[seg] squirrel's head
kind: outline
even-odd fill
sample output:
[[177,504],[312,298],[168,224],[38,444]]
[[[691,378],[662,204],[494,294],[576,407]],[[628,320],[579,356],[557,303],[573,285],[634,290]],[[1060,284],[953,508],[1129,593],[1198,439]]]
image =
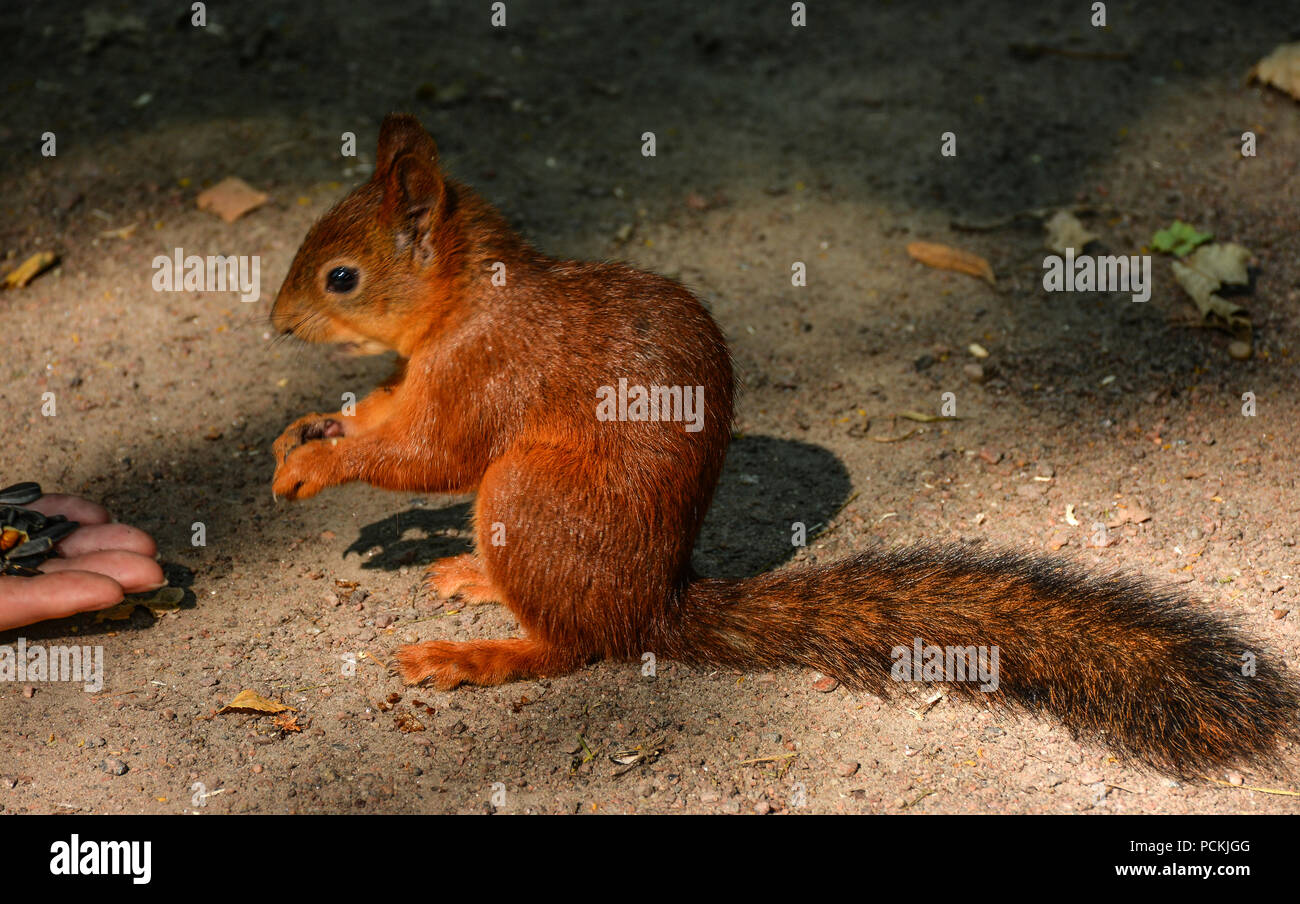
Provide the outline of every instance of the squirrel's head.
[[427,321],[444,290],[445,258],[457,243],[449,219],[448,189],[438,165],[436,143],[412,115],[390,114],[382,123],[372,180],[354,190],[312,227],[295,257],[274,304],[270,318],[278,331],[309,341],[342,343],[361,355],[393,349],[406,356],[425,330],[417,318]]

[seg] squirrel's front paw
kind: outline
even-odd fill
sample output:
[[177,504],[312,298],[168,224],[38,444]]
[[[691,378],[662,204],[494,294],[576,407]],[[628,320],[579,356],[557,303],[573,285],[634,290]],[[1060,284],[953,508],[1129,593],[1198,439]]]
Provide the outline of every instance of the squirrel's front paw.
[[273,495],[290,500],[305,499],[338,482],[336,477],[337,461],[332,445],[329,441],[319,442],[310,442],[291,448],[282,459],[277,456],[277,465],[273,480]]
[[345,433],[342,422],[334,417],[317,414],[310,414],[295,421],[286,428],[273,444],[273,454],[278,467],[282,465],[293,450],[314,440],[342,437]]

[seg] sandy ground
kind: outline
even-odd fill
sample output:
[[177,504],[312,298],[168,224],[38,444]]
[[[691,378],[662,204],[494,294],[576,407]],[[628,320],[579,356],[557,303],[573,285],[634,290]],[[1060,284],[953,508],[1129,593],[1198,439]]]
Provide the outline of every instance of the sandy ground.
[[[1280,778],[1242,770],[1238,786],[1179,782],[1122,764],[1055,725],[944,700],[930,708],[818,687],[813,673],[709,673],[662,662],[653,681],[633,665],[605,663],[559,679],[448,693],[406,688],[369,660],[413,639],[507,636],[515,626],[499,607],[436,607],[414,596],[423,563],[467,548],[467,499],[394,495],[354,484],[295,506],[272,502],[270,442],[291,419],[368,389],[389,365],[269,341],[268,306],[306,227],[363,176],[383,113],[414,111],[439,140],[447,168],[497,202],[542,247],[560,256],[622,258],[681,279],[704,295],[732,342],[742,382],[736,441],[696,558],[701,573],[732,576],[845,555],[874,541],[954,540],[1045,552],[1180,583],[1199,604],[1233,619],[1298,669],[1297,354],[1300,341],[1300,103],[1242,80],[1253,62],[1297,34],[1286,4],[1110,3],[1111,29],[1092,30],[1080,4],[814,4],[807,29],[792,29],[784,5],[510,3],[507,29],[490,29],[485,4],[429,3],[354,13],[354,4],[224,3],[204,31],[177,19],[175,3],[136,3],[141,26],[88,42],[82,4],[54,1],[0,12],[7,47],[0,135],[0,253],[11,266],[35,251],[56,250],[62,263],[24,289],[0,294],[4,342],[0,404],[6,481],[25,479],[99,499],[157,537],[172,580],[188,589],[180,611],[98,623],[88,616],[0,635],[0,643],[102,644],[107,678],[97,694],[66,684],[0,685],[0,811],[11,812],[782,812],[1300,812],[1300,802],[1246,787],[1296,788],[1295,751],[1279,753]],[[1116,252],[1133,253],[1177,217],[1255,252],[1255,358],[1232,361],[1225,335],[1184,325],[1194,311],[1159,258],[1148,304],[1117,294],[1048,294],[1041,289],[1042,231],[1033,217],[974,232],[953,229],[1065,203],[1096,207],[1084,220]],[[154,293],[151,260],[180,246],[188,253],[260,255],[262,299],[247,305],[229,293]],[[903,249],[915,239],[954,243],[989,258],[998,287],[912,263]],[[198,191],[232,174],[271,194],[272,201],[231,225],[195,208]],[[213,713],[246,687],[295,707],[301,732],[281,732],[268,717]],[[894,417],[907,409],[932,411],[953,391],[962,421],[919,425]],[[662,752],[621,777],[609,754],[642,745]],[[1012,44],[1123,54],[1121,59],[1011,53]],[[1110,546],[1093,546],[1093,523],[1122,521],[1121,509],[1150,516],[1113,527]],[[798,520],[824,532],[792,558],[789,525]],[[972,341],[988,349],[982,384],[967,376]],[[360,158],[338,157],[341,132],[357,133]],[[38,135],[57,133],[58,157],[38,156]],[[957,133],[958,157],[938,155],[939,134]],[[1257,158],[1239,154],[1245,129],[1260,136]],[[658,156],[640,156],[642,132],[657,132]],[[808,286],[791,286],[791,262],[807,263]],[[57,417],[41,415],[43,392],[57,394]],[[1242,417],[1242,393],[1256,394],[1258,416]],[[206,525],[207,546],[191,545],[193,523]]]

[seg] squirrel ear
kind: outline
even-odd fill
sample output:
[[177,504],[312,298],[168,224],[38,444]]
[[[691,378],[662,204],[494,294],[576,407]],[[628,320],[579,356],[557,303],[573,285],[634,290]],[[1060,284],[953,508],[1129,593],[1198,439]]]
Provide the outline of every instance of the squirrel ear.
[[427,161],[433,166],[437,167],[438,155],[436,143],[414,116],[407,114],[389,114],[383,120],[379,135],[374,176],[376,180],[386,179],[395,161],[408,154]]
[[427,160],[412,154],[399,156],[391,165],[384,186],[383,209],[394,229],[398,250],[412,248],[418,257],[427,261],[436,255],[435,235],[443,217],[445,187],[438,169]]
[[399,249],[412,247],[419,256],[427,259],[435,255],[434,234],[442,217],[445,187],[438,164],[436,143],[415,118],[406,114],[391,114],[384,119],[380,132],[374,177],[383,187],[383,210],[394,226]]

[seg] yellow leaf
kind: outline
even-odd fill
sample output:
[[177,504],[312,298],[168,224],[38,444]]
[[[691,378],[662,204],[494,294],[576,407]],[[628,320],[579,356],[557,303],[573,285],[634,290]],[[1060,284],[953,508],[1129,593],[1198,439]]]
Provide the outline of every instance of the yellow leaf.
[[224,714],[233,712],[259,714],[272,714],[297,710],[293,708],[269,699],[251,690],[245,689],[238,694],[229,704],[218,710],[217,714]]
[[4,277],[4,288],[20,288],[25,286],[36,276],[55,263],[57,256],[51,252],[40,252],[32,255]]
[[928,266],[965,273],[985,280],[991,285],[995,285],[995,278],[991,267],[985,259],[972,253],[941,244],[925,242],[912,242],[907,247],[907,252],[911,257]]

